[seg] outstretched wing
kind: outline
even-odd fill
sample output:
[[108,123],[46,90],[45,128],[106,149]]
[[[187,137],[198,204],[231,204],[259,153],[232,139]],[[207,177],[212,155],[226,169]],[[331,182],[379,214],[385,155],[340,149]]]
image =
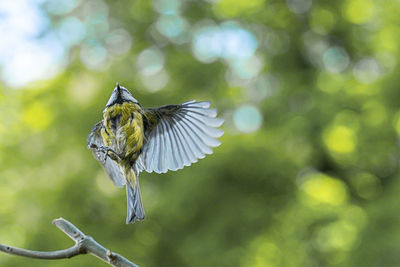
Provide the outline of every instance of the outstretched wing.
[[116,186],[121,186],[125,185],[126,181],[119,167],[116,162],[111,159],[110,157],[106,157],[106,159],[104,162],[104,153],[98,151],[95,147],[103,147],[104,145],[103,139],[101,135],[101,129],[104,121],[99,121],[93,128],[91,132],[88,137],[88,146],[92,151],[96,159],[100,162],[102,166]]
[[143,150],[137,161],[137,167],[139,171],[145,170],[149,172],[165,173],[168,170],[177,170],[190,165],[200,159],[205,157],[205,154],[212,154],[212,147],[216,147],[220,145],[220,141],[215,138],[222,137],[223,131],[216,128],[222,125],[224,119],[216,118],[217,112],[215,109],[209,109],[210,102],[200,102],[190,101],[179,105],[169,105],[154,109],[145,109],[145,116],[149,125],[145,135],[147,141],[143,147]]

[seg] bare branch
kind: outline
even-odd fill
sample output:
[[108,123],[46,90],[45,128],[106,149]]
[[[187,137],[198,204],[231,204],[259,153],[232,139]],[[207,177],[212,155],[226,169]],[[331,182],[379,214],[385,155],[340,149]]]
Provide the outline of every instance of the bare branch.
[[79,252],[79,247],[76,245],[70,248],[63,250],[51,251],[47,252],[43,251],[36,251],[19,248],[0,244],[0,251],[15,255],[33,258],[42,259],[57,259],[70,258],[77,255],[81,254],[80,250]]
[[59,259],[70,258],[82,254],[90,253],[107,263],[113,266],[124,267],[139,267],[122,256],[107,249],[98,243],[91,237],[86,235],[70,222],[62,218],[53,220],[53,224],[75,241],[75,245],[67,249],[47,252],[43,251],[34,251],[0,244],[0,251],[11,254],[26,257],[42,259]]

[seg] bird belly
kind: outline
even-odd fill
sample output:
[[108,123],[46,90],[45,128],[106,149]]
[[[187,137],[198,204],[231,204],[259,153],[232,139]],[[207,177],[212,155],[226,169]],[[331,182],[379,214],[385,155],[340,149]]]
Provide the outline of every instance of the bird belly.
[[104,112],[104,121],[105,127],[103,137],[104,143],[118,153],[121,159],[126,160],[128,164],[133,164],[136,160],[142,149],[144,137],[143,124],[143,119],[141,114],[138,109],[141,108],[133,103],[122,103],[124,104],[111,106]]

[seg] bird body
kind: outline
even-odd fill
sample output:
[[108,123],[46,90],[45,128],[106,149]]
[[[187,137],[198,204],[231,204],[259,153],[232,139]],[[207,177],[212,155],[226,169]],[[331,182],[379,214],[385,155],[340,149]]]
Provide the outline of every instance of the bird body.
[[124,159],[132,163],[136,160],[143,145],[144,137],[143,116],[141,113],[141,108],[138,104],[130,102],[126,102],[121,104],[115,104],[105,109],[103,115],[104,126],[101,133],[104,142],[106,146],[111,147]]
[[209,103],[191,101],[178,105],[168,105],[157,108],[143,108],[127,89],[117,84],[103,112],[103,120],[95,125],[88,137],[88,146],[93,152],[96,158],[102,165],[116,186],[126,185],[128,213],[126,222],[131,223],[144,219],[144,211],[140,195],[138,175],[142,171],[163,173],[169,170],[177,170],[189,165],[208,154],[212,153],[211,147],[219,146],[220,142],[214,138],[220,137],[224,131],[215,128],[222,124],[223,120],[216,117],[216,110],[209,109]]
[[132,167],[137,159],[142,148],[144,139],[143,116],[140,112],[141,108],[138,104],[130,102],[126,102],[122,103],[117,103],[105,109],[103,115],[103,119],[104,127],[102,127],[101,132],[104,144],[108,147],[112,148],[118,155],[120,159],[118,163],[123,174],[126,180],[132,188],[136,188],[137,178],[137,174],[133,171]]

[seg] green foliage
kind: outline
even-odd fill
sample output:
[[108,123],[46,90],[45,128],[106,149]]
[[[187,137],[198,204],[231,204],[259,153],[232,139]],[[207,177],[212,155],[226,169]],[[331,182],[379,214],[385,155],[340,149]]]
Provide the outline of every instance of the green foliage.
[[[375,2],[370,0],[316,1],[237,0],[195,1],[85,1],[65,14],[54,14],[46,6],[42,6],[53,23],[47,31],[57,31],[57,23],[68,17],[77,17],[86,24],[86,37],[79,44],[65,47],[69,63],[55,78],[30,83],[19,90],[3,85],[0,94],[0,243],[38,250],[53,250],[71,246],[71,241],[49,223],[62,215],[100,243],[142,266],[398,266],[400,234],[398,205],[400,192],[398,136],[400,132],[400,96],[397,60],[400,56],[398,34],[400,2],[393,0]],[[101,119],[104,106],[116,81],[129,89],[144,107],[176,103],[192,99],[210,100],[225,120],[222,144],[213,154],[182,170],[161,175],[142,173],[140,179],[146,219],[133,225],[125,225],[125,190],[114,187],[86,146],[86,138],[93,125]],[[256,49],[249,57],[237,55],[246,52],[245,35],[240,37],[238,54],[229,55],[229,45],[215,54],[199,54],[201,49],[209,49],[214,43],[208,38],[208,47],[195,47],[204,29],[229,32],[241,29],[255,37]],[[87,256],[58,261],[43,261],[0,255],[0,266],[101,266],[97,259]],[[85,47],[94,43],[106,48],[107,58],[96,63],[84,51]],[[131,43],[126,51],[118,52],[126,43],[109,44],[120,38],[108,36],[114,29],[122,29],[129,35],[122,41]],[[143,56],[143,51],[150,48],[154,62]],[[218,42],[233,42],[227,34]],[[87,11],[90,2],[94,11]]]

